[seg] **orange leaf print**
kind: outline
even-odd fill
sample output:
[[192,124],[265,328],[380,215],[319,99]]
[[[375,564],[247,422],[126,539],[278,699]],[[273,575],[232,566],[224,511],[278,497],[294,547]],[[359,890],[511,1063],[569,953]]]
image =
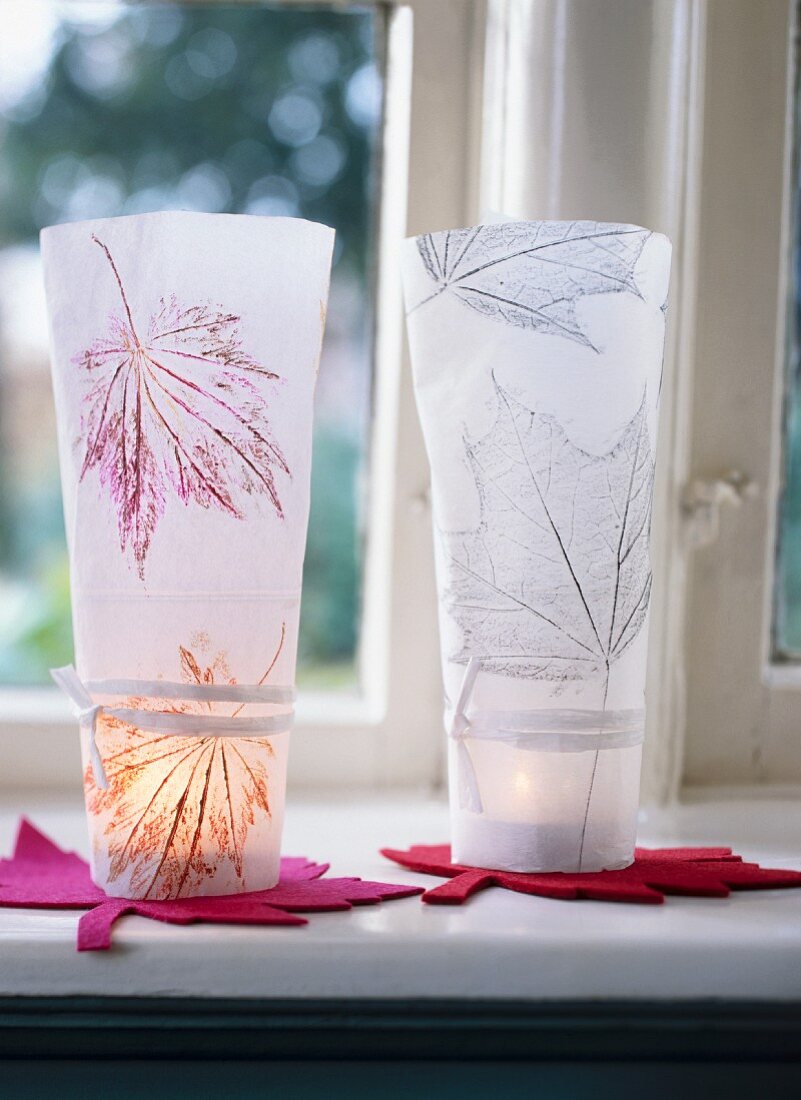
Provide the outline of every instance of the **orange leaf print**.
[[[101,712],[97,727],[108,780],[107,790],[96,787],[91,766],[85,770],[84,783],[90,814],[108,816],[104,831],[110,848],[109,881],[127,877],[131,896],[154,899],[186,897],[197,893],[203,881],[214,876],[225,862],[232,867],[243,891],[247,889],[243,869],[243,851],[249,831],[259,821],[270,817],[269,762],[274,750],[265,737],[180,736],[148,732]],[[189,648],[179,646],[182,680],[189,684],[237,683],[230,674],[224,654],[220,653],[204,668]],[[125,705],[178,713],[219,713],[221,717],[235,717],[247,704],[233,705],[192,701],[129,699]],[[259,683],[264,684],[279,658],[287,631],[284,624],[275,654]]]

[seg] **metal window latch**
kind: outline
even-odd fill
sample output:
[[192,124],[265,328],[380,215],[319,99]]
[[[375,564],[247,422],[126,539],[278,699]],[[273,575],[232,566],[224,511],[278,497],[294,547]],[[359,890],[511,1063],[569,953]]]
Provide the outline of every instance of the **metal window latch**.
[[696,478],[685,487],[681,500],[681,509],[686,525],[690,545],[695,548],[708,546],[718,538],[720,526],[720,511],[723,506],[739,507],[744,501],[754,499],[758,494],[758,484],[740,470],[734,469],[721,477],[709,478]]

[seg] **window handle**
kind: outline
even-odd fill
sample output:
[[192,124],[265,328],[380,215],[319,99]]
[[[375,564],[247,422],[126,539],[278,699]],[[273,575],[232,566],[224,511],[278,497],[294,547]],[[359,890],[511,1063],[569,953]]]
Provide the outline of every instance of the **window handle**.
[[748,475],[736,468],[719,477],[695,478],[684,489],[681,499],[681,509],[685,522],[690,545],[694,548],[700,548],[714,543],[719,535],[721,510],[724,506],[738,508],[746,501],[754,499],[758,495],[759,487]]

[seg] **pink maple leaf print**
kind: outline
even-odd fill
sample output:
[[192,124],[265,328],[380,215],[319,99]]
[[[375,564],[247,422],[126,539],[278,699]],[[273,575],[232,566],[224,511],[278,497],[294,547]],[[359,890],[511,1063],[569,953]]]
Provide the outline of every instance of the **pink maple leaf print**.
[[291,474],[286,460],[271,434],[263,383],[279,378],[243,350],[239,315],[210,304],[182,305],[174,294],[163,297],[144,329],[136,321],[118,269],[109,248],[93,234],[110,267],[119,290],[123,310],[109,317],[107,332],[74,357],[73,363],[88,374],[91,384],[84,398],[81,443],[86,449],[80,472],[81,481],[94,468],[116,506],[121,549],[131,547],[141,579],[151,541],[171,491],[184,503],[217,508],[237,519],[243,519],[243,496],[265,495],[279,517],[284,518],[276,477]]

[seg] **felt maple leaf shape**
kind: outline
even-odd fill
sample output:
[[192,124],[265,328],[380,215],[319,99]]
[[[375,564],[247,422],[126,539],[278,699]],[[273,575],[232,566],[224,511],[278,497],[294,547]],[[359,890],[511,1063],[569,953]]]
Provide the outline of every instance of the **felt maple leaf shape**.
[[76,854],[64,851],[23,817],[19,826],[13,858],[0,861],[0,907],[72,909],[89,909],[78,924],[77,947],[78,951],[103,950],[110,948],[112,926],[119,917],[131,913],[172,924],[203,923],[300,926],[308,922],[296,913],[350,910],[354,906],[413,896],[421,892],[420,888],[367,881],[356,878],[323,878],[330,865],[313,863],[304,858],[282,858],[279,884],[272,889],[236,895],[190,898],[166,901],[146,901],[109,897],[91,881],[88,864]]
[[279,378],[242,349],[241,317],[217,304],[181,304],[174,294],[162,298],[146,325],[141,325],[109,247],[93,234],[92,240],[103,251],[117,285],[123,310],[109,317],[107,332],[73,357],[73,363],[88,375],[91,385],[85,396],[79,445],[86,448],[79,475],[82,481],[93,468],[116,506],[119,538],[123,553],[130,544],[141,580],[154,531],[165,510],[170,489],[183,503],[218,509],[237,519],[244,518],[242,496],[266,495],[279,518],[284,516],[275,476],[291,474],[285,458],[271,434],[264,385]]
[[382,849],[382,855],[412,871],[448,877],[449,881],[423,894],[422,901],[432,904],[461,904],[478,891],[494,886],[520,893],[564,900],[580,899],[662,904],[666,895],[677,895],[725,898],[733,891],[801,886],[801,872],[762,868],[756,864],[745,862],[729,848],[710,848],[636,849],[633,865],[621,870],[592,873],[517,873],[472,867],[451,862],[450,846],[412,846],[408,851]]

